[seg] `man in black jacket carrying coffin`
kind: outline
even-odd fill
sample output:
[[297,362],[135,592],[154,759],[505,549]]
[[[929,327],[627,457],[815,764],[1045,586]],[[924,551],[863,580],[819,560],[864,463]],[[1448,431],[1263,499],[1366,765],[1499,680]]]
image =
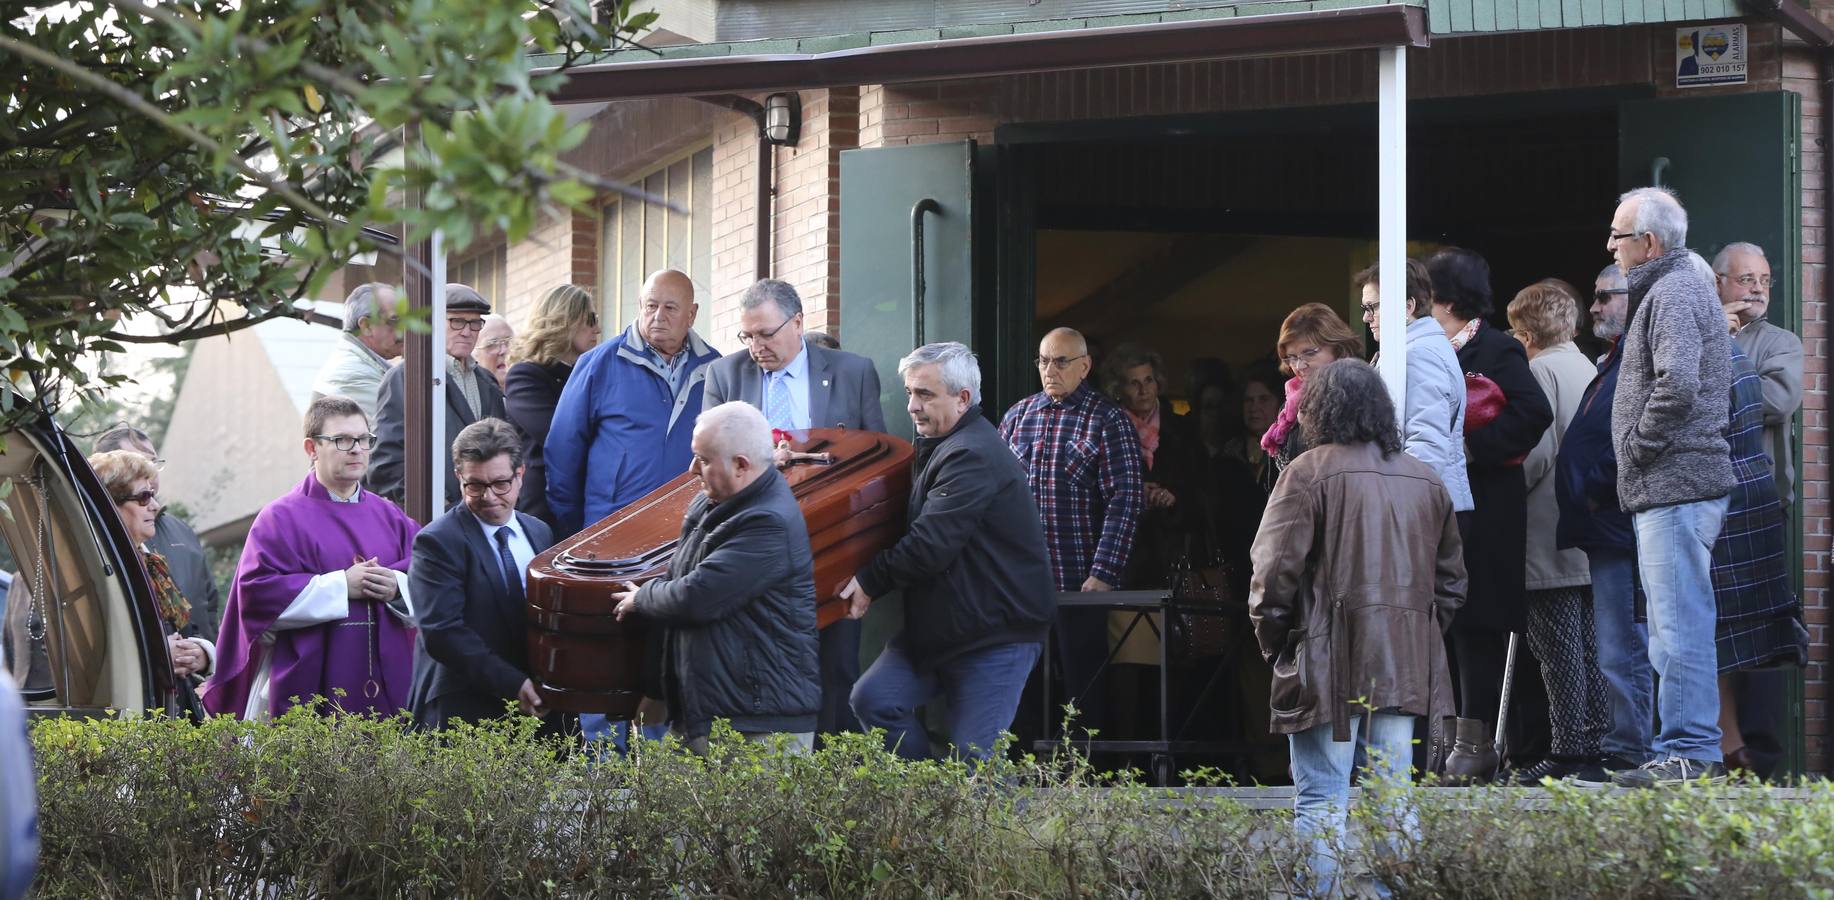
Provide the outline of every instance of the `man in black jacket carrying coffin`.
[[705,487],[690,505],[667,574],[618,595],[617,619],[635,612],[663,628],[663,688],[671,726],[693,752],[704,753],[714,719],[724,719],[749,740],[764,741],[782,733],[797,750],[811,751],[821,693],[818,672],[818,639],[812,553],[804,517],[787,481],[774,467],[770,426],[755,407],[735,400],[702,412],[692,435],[693,468]]
[[1021,465],[980,410],[980,375],[975,355],[960,343],[948,342],[920,347],[899,363],[916,432],[908,533],[862,568],[841,592],[854,618],[862,617],[873,598],[902,588],[905,599],[905,626],[857,682],[850,702],[863,727],[885,729],[888,746],[905,758],[928,759],[932,741],[917,716],[917,708],[940,695],[948,705],[948,740],[964,758],[987,759],[1000,732],[1011,725],[1022,689],[1039,656],[1055,611],[1055,596],[1040,516]]

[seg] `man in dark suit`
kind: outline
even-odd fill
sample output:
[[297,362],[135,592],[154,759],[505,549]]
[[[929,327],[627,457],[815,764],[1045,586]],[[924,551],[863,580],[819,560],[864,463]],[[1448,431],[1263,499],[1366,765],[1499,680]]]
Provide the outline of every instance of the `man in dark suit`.
[[516,429],[503,419],[487,418],[463,428],[450,448],[463,501],[420,531],[414,540],[409,595],[418,629],[410,707],[418,727],[437,730],[456,718],[472,722],[506,715],[506,701],[514,700],[522,714],[548,715],[529,676],[525,632],[525,577],[530,560],[553,544],[550,529],[538,519],[515,511],[524,472],[524,452]]
[[[760,409],[773,429],[787,431],[821,427],[843,427],[884,433],[885,427],[879,379],[871,360],[858,354],[829,349],[804,339],[804,320],[801,300],[793,285],[768,278],[751,286],[742,297],[739,340],[747,349],[719,359],[709,367],[703,409],[712,409],[727,401],[742,401]],[[842,619],[821,632],[822,707],[817,726],[821,733],[859,729],[847,700],[859,675],[860,623]]]
[[[444,447],[450,447],[462,429],[486,417],[507,418],[503,395],[494,375],[478,365],[472,357],[491,304],[475,290],[459,283],[446,285],[446,367],[444,373],[446,408]],[[366,487],[400,505],[405,495],[405,366],[395,366],[384,377],[378,393],[376,431],[380,440],[372,454]],[[448,509],[458,501],[459,485],[453,474],[447,474],[445,500]]]

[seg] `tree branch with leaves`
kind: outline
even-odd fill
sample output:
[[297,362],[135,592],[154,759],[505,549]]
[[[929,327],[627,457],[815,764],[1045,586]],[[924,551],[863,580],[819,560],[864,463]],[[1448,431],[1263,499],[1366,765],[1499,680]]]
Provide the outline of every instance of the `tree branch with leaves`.
[[[120,383],[120,376],[89,377],[83,360],[131,342],[181,342],[236,331],[271,318],[304,315],[301,303],[351,260],[389,245],[384,233],[414,243],[439,230],[458,246],[480,233],[502,231],[512,243],[525,237],[545,210],[581,207],[602,192],[642,193],[568,166],[561,157],[588,135],[545,98],[572,66],[647,29],[656,15],[632,12],[629,0],[589,6],[584,0],[174,0],[93,0],[29,5],[0,24],[0,81],[14,87],[0,114],[0,364],[15,391],[0,391],[0,427],[13,416],[16,399],[49,409]],[[532,53],[559,54],[557,69],[533,75],[526,59]],[[130,332],[122,324],[147,314],[161,322],[157,336]],[[423,199],[412,209],[399,202],[411,193]]]

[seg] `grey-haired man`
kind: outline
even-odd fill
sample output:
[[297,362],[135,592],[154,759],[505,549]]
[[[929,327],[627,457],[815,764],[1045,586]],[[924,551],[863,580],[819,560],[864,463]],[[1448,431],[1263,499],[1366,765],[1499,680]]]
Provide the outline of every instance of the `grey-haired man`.
[[345,396],[357,402],[372,422],[377,420],[379,388],[393,361],[402,355],[404,338],[397,309],[398,293],[386,284],[372,282],[360,285],[351,291],[346,300],[342,332],[332,352],[321,367],[312,385],[313,399],[328,396]]
[[1612,439],[1617,458],[1619,500],[1633,520],[1641,581],[1647,596],[1650,661],[1661,683],[1657,706],[1661,727],[1652,761],[1638,769],[1616,774],[1616,782],[1627,787],[1681,783],[1698,777],[1723,778],[1715,634],[1716,602],[1711,575],[1712,549],[1723,524],[1734,479],[1726,435],[1731,369],[1726,323],[1712,282],[1686,246],[1688,215],[1673,193],[1663,188],[1641,188],[1624,194],[1613,217],[1606,247],[1628,278],[1629,317],[1612,414]]

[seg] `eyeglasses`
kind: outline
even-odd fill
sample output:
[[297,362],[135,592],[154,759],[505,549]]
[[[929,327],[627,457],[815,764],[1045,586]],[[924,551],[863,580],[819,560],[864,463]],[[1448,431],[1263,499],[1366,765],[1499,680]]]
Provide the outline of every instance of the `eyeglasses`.
[[773,338],[797,317],[792,316],[771,330],[754,334],[741,331],[734,335],[741,344],[748,346],[758,341],[766,341]]
[[1073,362],[1086,358],[1087,354],[1068,357],[1037,357],[1034,364],[1041,370],[1049,368],[1058,371],[1066,370]]
[[1605,289],[1603,290],[1596,290],[1593,295],[1594,301],[1600,303],[1609,303],[1612,296],[1619,295],[1627,295],[1628,289]]
[[119,505],[125,505],[129,503],[136,503],[144,508],[151,507],[157,500],[157,491],[149,489],[131,495],[115,497],[115,502]]
[[374,449],[379,439],[378,435],[371,433],[359,436],[339,435],[314,435],[313,440],[331,443],[338,450],[349,452],[360,448],[367,451]]
[[1772,277],[1768,275],[1759,276],[1749,273],[1734,278],[1724,275],[1718,276],[1730,280],[1742,287],[1749,288],[1755,285],[1768,290],[1772,284]]
[[461,489],[467,496],[476,497],[483,496],[487,488],[491,492],[499,496],[507,495],[515,481],[515,476],[510,478],[490,481],[469,481],[461,482]]
[[483,344],[482,348],[488,351],[496,351],[507,350],[511,342],[510,338],[499,338]]
[[472,331],[481,332],[485,324],[482,318],[469,319],[465,318],[447,318],[448,329],[455,332]]
[[1611,232],[1609,236],[1611,241],[1622,241],[1632,239],[1641,236],[1642,233],[1633,232],[1621,233]]
[[595,328],[599,326],[600,321],[597,313],[593,311],[588,311],[586,318],[586,323],[587,327]]
[[1323,351],[1324,347],[1313,347],[1298,354],[1283,356],[1279,359],[1290,368],[1295,368],[1303,363],[1307,368],[1311,366],[1316,355]]

